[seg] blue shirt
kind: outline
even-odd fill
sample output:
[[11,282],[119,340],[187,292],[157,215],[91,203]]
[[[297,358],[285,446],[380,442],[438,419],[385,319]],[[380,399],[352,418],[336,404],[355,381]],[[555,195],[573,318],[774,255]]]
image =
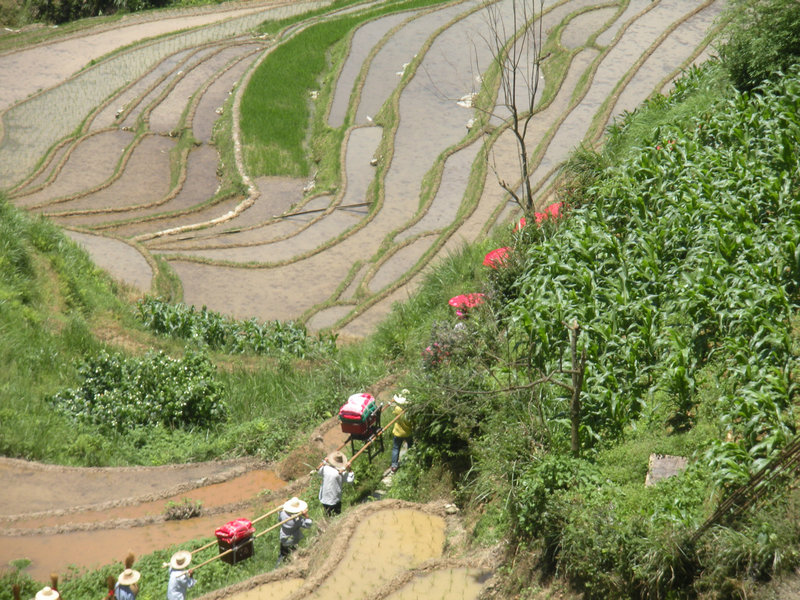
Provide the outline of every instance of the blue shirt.
[[196,580],[191,577],[183,570],[177,570],[170,568],[169,575],[169,580],[167,592],[167,600],[184,600],[187,590],[196,584]]
[[114,588],[114,595],[117,600],[135,600],[136,595],[131,589],[128,585],[121,585],[118,581]]

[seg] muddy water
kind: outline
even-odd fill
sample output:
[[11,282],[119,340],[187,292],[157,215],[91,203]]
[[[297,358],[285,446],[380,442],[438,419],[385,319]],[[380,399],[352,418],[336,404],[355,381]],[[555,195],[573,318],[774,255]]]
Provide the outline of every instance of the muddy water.
[[399,274],[403,274],[410,270],[421,258],[426,251],[428,250],[435,240],[435,236],[427,236],[418,239],[399,249],[386,259],[369,281],[367,285],[370,291],[374,293],[393,283],[397,280]]
[[178,127],[182,114],[186,108],[188,100],[210,80],[223,70],[233,60],[242,59],[244,55],[253,53],[251,47],[236,45],[219,45],[189,71],[185,71],[169,92],[150,113],[148,123],[150,130],[157,133],[169,133]]
[[255,59],[260,46],[251,46],[250,51],[240,58],[235,64],[228,67],[226,71],[213,82],[203,94],[199,102],[195,113],[192,119],[192,129],[195,139],[205,143],[210,143],[213,131],[213,126],[220,115],[224,105],[236,84]]
[[606,22],[612,18],[616,13],[617,9],[613,7],[607,7],[582,13],[570,21],[561,33],[560,41],[563,46],[569,49],[576,49],[586,44],[587,39],[586,31],[593,31],[598,28],[598,25]]
[[480,146],[479,142],[475,142],[451,155],[446,161],[440,185],[434,199],[422,218],[415,224],[409,227],[396,236],[396,240],[401,241],[418,234],[443,229],[454,222],[461,204],[472,166]]
[[171,138],[150,135],[145,137],[137,144],[120,175],[109,186],[75,199],[49,205],[44,212],[53,215],[68,211],[115,209],[123,209],[137,205],[146,205],[163,200],[170,188],[170,153],[177,142]]
[[390,30],[414,13],[398,13],[371,21],[361,26],[355,33],[352,39],[348,56],[338,77],[335,90],[328,117],[328,124],[334,128],[342,127],[350,102],[350,96],[353,91],[353,87],[368,55],[373,49]]
[[[120,223],[135,219],[138,226],[143,226],[140,220],[172,212],[185,211],[208,201],[214,194],[219,184],[216,174],[216,168],[219,161],[218,153],[213,146],[201,145],[191,149],[186,160],[186,178],[180,189],[172,192],[172,197],[165,202],[156,204],[145,208],[132,208],[128,210],[121,210],[106,214],[98,213],[81,214],[58,217],[59,223],[65,226],[83,226],[100,230],[104,229],[113,231],[118,235],[128,225]],[[119,227],[121,231],[114,231]]]
[[[279,19],[308,10],[325,2],[297,2],[273,8],[261,8],[222,22],[171,36],[118,54],[107,60],[103,61],[44,93],[16,105],[5,113],[4,134],[0,144],[0,188],[10,187],[31,171],[41,156],[58,140],[70,134],[91,111],[117,90],[147,73],[151,67],[171,54],[212,41],[239,35],[267,19]],[[50,62],[57,63],[56,59],[49,56],[34,63],[37,67]],[[109,50],[119,46],[113,44]]]
[[66,234],[90,253],[96,265],[113,273],[125,283],[145,292],[150,290],[153,274],[152,269],[147,261],[137,249],[126,243],[116,239],[65,230]]
[[[31,565],[25,571],[35,578],[45,581],[52,570],[64,574],[70,565],[80,568],[94,568],[120,560],[129,550],[138,556],[200,538],[213,538],[215,529],[226,522],[241,517],[253,519],[261,515],[253,513],[253,509],[241,509],[235,512],[228,512],[181,521],[168,521],[139,526],[55,534],[33,534],[22,536],[0,536],[0,565],[6,565],[9,561],[23,557],[31,559]],[[244,501],[265,489],[280,489],[285,484],[271,471],[252,472],[231,481],[193,490],[173,497],[176,502],[186,497],[199,500],[209,507]],[[117,518],[121,511],[125,518],[138,518],[132,516],[144,511],[144,516],[149,516],[159,503],[147,503],[137,507],[91,512],[95,520],[104,521]],[[70,521],[79,522],[81,515],[70,515],[76,517]],[[278,503],[285,498],[277,498]],[[166,500],[160,503],[163,508]],[[42,519],[43,524],[50,520]]]
[[[38,45],[33,48],[0,56],[0,71],[8,75],[0,92],[0,111],[39,90],[48,88],[59,83],[88,64],[113,50],[133,43],[145,37],[149,38],[192,27],[196,27],[262,10],[269,5],[277,5],[277,1],[234,10],[220,11],[203,14],[180,14],[173,18],[163,18],[155,22],[126,24],[127,19],[111,30]],[[31,63],[38,65],[35,70],[28,69]]]
[[366,518],[356,529],[338,566],[308,598],[323,600],[358,600],[369,597],[370,592],[406,569],[413,568],[425,561],[442,555],[444,540],[444,520],[413,509],[381,510]]
[[[125,111],[117,121],[118,125],[124,128],[135,129],[139,120],[149,115],[155,105],[157,108],[158,101],[178,83],[186,72],[191,72],[214,51],[216,46],[193,49],[189,52],[182,51],[173,56],[181,57],[175,61],[171,55],[159,62],[154,71],[164,72],[162,76],[155,80],[152,85],[142,90],[142,95],[133,98],[128,104],[124,105]],[[152,79],[152,72],[149,72],[143,79]],[[168,65],[172,66],[169,70],[165,70]],[[132,86],[138,89],[138,85]]]
[[87,136],[73,146],[65,162],[52,182],[41,190],[27,195],[17,197],[12,200],[17,206],[30,207],[43,204],[51,200],[64,197],[91,189],[103,183],[112,176],[125,151],[134,139],[134,134],[126,131],[112,130]]
[[89,130],[96,130],[108,127],[122,125],[128,117],[126,111],[130,112],[140,103],[144,95],[162,79],[175,70],[177,66],[183,63],[193,52],[189,49],[168,56],[143,76],[117,94],[108,104],[94,115],[89,125]]
[[91,510],[61,515],[45,516],[14,521],[12,526],[16,530],[37,529],[83,523],[101,523],[121,519],[142,519],[159,517],[164,514],[165,510],[170,503],[181,503],[186,499],[195,502],[199,502],[205,511],[237,502],[244,498],[251,498],[266,490],[279,490],[286,484],[272,470],[254,470],[228,481],[201,487],[154,501],[100,510]]
[[625,111],[632,111],[657,89],[660,82],[675,72],[676,66],[689,59],[712,26],[714,21],[721,13],[724,3],[720,0],[713,3],[679,25],[642,65],[620,95],[609,119],[609,124]]
[[436,30],[478,4],[473,1],[434,11],[414,18],[393,35],[375,56],[369,68],[356,112],[356,124],[365,124],[370,121],[366,117],[375,115],[399,82],[404,65],[411,62],[417,54],[418,50]]
[[229,595],[225,600],[282,600],[288,597],[302,586],[304,580],[300,578],[292,578],[272,582],[262,585],[247,591]]
[[664,0],[643,13],[624,30],[617,42],[602,59],[589,89],[578,105],[570,113],[562,123],[550,142],[546,154],[533,174],[533,182],[541,182],[550,170],[565,160],[570,152],[586,137],[593,118],[620,81],[633,66],[644,50],[656,41],[660,34],[669,24],[677,21],[693,7],[681,0]]
[[[338,208],[326,214],[321,213],[304,215],[305,219],[317,218],[309,227],[282,241],[273,243],[268,242],[261,246],[254,245],[266,231],[247,230],[225,236],[225,244],[233,247],[222,249],[200,250],[184,250],[183,254],[221,260],[244,262],[252,261],[265,263],[287,261],[299,255],[311,251],[356,225],[366,215],[367,207]],[[378,127],[361,127],[351,131],[345,160],[346,186],[340,205],[346,207],[364,202],[368,186],[371,182],[375,170],[368,165],[374,154],[381,137],[382,129]],[[315,209],[315,204],[311,201],[299,211]],[[248,241],[246,246],[233,246],[244,240]],[[187,248],[191,244],[182,244]]]
[[417,576],[408,584],[388,596],[384,600],[477,600],[491,573],[477,569],[460,568],[438,570],[428,574]]

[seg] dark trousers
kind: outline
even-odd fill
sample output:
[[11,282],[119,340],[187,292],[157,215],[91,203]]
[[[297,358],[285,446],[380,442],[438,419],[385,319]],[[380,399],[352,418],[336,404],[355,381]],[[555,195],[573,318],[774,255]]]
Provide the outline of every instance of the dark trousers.
[[322,504],[324,511],[326,516],[330,517],[341,514],[341,501],[340,501],[333,505]]
[[284,558],[290,555],[297,547],[296,545],[288,546],[282,545],[284,544],[279,544],[279,556],[276,563],[276,567],[281,564]]

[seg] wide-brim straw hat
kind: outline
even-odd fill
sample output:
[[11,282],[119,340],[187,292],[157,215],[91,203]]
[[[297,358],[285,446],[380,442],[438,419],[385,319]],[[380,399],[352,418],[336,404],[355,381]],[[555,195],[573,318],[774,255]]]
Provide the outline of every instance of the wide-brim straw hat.
[[192,558],[192,554],[188,551],[182,550],[177,552],[171,557],[170,562],[170,567],[174,569],[179,570],[186,569],[189,565]]
[[[393,400],[396,404],[403,405],[407,403],[408,401],[405,395],[399,395],[397,394],[393,396]],[[403,390],[401,394],[407,394],[408,392],[407,390]]]
[[345,454],[340,451],[334,451],[327,456],[325,460],[332,466],[342,468],[346,466],[347,462],[347,458]]
[[283,505],[283,510],[290,514],[297,514],[302,513],[306,511],[308,507],[307,503],[303,501],[296,497],[294,497],[289,500]]
[[133,569],[127,568],[119,575],[118,580],[119,585],[126,585],[128,586],[138,582],[141,576],[140,572]]
[[35,600],[57,600],[60,596],[59,591],[55,590],[48,586],[43,588],[38,592],[36,593]]

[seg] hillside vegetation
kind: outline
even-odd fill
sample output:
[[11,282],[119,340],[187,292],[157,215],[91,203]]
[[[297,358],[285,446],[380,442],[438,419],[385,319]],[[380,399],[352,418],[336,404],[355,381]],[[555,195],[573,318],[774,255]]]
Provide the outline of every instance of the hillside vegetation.
[[[800,289],[800,70],[797,47],[799,4],[783,0],[732,3],[735,18],[721,60],[687,72],[669,97],[655,97],[612,128],[602,150],[580,149],[563,170],[562,216],[499,232],[482,246],[466,247],[430,275],[417,295],[397,308],[370,341],[339,348],[293,324],[232,323],[223,316],[148,300],[135,305],[54,227],[0,202],[0,324],[3,366],[0,449],[4,455],[70,464],[149,464],[248,455],[272,459],[335,410],[346,395],[388,378],[409,389],[416,441],[389,494],[414,501],[451,497],[463,508],[475,547],[508,541],[499,597],[534,598],[552,577],[588,598],[774,598],[770,582],[800,566],[799,497],[790,471],[753,490],[752,503],[717,519],[700,537],[694,535],[716,508],[789,445],[797,435],[798,304]],[[204,404],[158,417],[132,410],[131,395],[143,379],[153,384],[142,400],[163,403],[161,394],[192,393],[202,384]],[[651,453],[687,457],[686,471],[649,487],[643,486]],[[63,593],[71,600],[93,597],[106,574],[97,572],[66,582]],[[447,303],[450,296],[481,291],[486,300],[460,319]],[[510,248],[507,260],[495,269],[481,265],[485,252],[498,246]],[[162,555],[142,558],[143,576],[157,579]],[[371,472],[344,503],[355,502],[377,478]],[[748,71],[748,53],[775,58]],[[172,360],[192,365],[176,385]]]

